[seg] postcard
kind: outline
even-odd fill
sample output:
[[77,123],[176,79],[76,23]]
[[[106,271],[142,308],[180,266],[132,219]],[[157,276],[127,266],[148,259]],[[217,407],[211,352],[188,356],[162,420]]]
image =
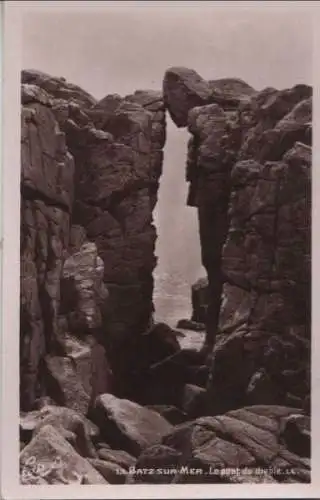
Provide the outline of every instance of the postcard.
[[319,490],[319,402],[317,274],[317,211],[318,102],[317,59],[319,2],[210,2],[166,1],[98,2],[3,2],[2,86],[2,265],[1,311],[2,330],[1,475],[2,497],[6,500],[57,498],[316,498]]

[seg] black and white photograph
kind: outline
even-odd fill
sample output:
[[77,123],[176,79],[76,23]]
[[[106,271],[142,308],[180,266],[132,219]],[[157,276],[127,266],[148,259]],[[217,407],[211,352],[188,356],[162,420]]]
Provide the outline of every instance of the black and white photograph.
[[[16,285],[14,314],[6,305],[7,288],[2,288],[3,316],[16,315],[16,328],[4,331],[5,342],[16,340],[14,355],[4,349],[4,364],[17,366],[17,387],[10,390],[18,412],[11,425],[17,438],[17,464],[20,500],[31,487],[35,498],[46,487],[65,486],[62,498],[76,498],[73,493],[92,486],[92,498],[133,498],[155,498],[183,488],[180,498],[215,498],[231,494],[229,487],[253,488],[254,496],[274,491],[288,498],[294,490],[299,497],[312,495],[315,478],[311,452],[316,444],[311,437],[314,389],[311,377],[313,366],[312,279],[313,131],[314,17],[305,2],[49,2],[39,1],[20,8],[18,87],[19,103],[13,146],[19,163],[3,181],[16,183],[17,218],[4,206],[6,225],[19,236],[13,254],[12,285]],[[4,276],[12,270],[2,258]],[[6,255],[10,254],[6,237],[2,238]]]

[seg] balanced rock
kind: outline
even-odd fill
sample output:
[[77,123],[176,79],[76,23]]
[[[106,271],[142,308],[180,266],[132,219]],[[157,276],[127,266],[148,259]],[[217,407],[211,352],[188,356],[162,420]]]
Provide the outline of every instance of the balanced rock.
[[166,71],[163,83],[163,89],[164,101],[169,111],[171,118],[178,127],[185,127],[187,124],[189,110],[197,106],[202,106],[209,103],[211,95],[211,90],[209,84],[198,75],[198,73],[194,70],[182,67],[172,67]]

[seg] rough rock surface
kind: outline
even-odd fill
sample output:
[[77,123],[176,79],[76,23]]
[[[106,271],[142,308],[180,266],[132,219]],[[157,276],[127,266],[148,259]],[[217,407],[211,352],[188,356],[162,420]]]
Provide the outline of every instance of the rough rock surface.
[[[173,475],[173,471],[177,468],[182,456],[181,452],[167,446],[161,444],[157,444],[148,448],[142,452],[137,461],[133,470],[132,478],[134,483],[163,484],[169,483]],[[142,473],[145,470],[149,472],[146,474]]]
[[[144,89],[123,97],[113,93],[98,101],[76,85],[37,71],[23,71],[21,91],[21,197],[20,448],[21,482],[25,484],[86,484],[218,482],[237,483],[310,482],[310,397],[312,89],[305,84],[282,90],[267,88],[258,92],[240,79],[227,78],[205,81],[193,70],[174,66],[164,74],[163,93]],[[189,189],[187,204],[197,209],[202,258],[208,279],[192,286],[193,317],[184,324],[199,329],[205,322],[206,340],[201,352],[180,348],[177,331],[153,320],[153,271],[157,262],[155,254],[156,231],[153,221],[166,137],[166,110],[178,127],[187,127],[190,134],[186,170]],[[144,468],[153,469],[148,478],[143,472]]]
[[121,445],[122,449],[136,456],[146,447],[161,441],[162,436],[171,430],[172,426],[158,413],[137,404],[131,401],[117,398],[110,394],[105,394],[98,397],[95,405],[93,419],[99,427],[107,442],[115,446]]
[[66,259],[63,266],[61,284],[63,295],[61,298],[61,312],[65,310],[67,315],[69,331],[84,332],[97,328],[101,325],[101,313],[100,309],[97,305],[104,302],[108,296],[108,292],[102,280],[103,278],[104,267],[102,259],[98,256],[96,244],[92,243],[85,243],[81,246],[79,251],[72,254]]
[[[24,409],[30,409],[34,401],[39,395],[40,365],[44,355],[51,349],[54,341],[58,334],[58,318],[60,294],[60,279],[64,257],[68,243],[74,187],[73,181],[74,173],[74,161],[67,148],[64,133],[59,130],[55,117],[44,98],[44,104],[36,91],[33,100],[23,104],[21,117],[21,276],[20,301],[21,305],[20,324],[20,354],[21,382],[20,386],[21,404]],[[22,101],[27,91],[23,84],[22,89]]]
[[45,405],[39,410],[25,413],[20,416],[20,435],[24,438],[23,441],[30,441],[34,433],[39,431],[40,428],[44,425],[51,425],[57,429],[61,433],[68,431],[75,433],[84,437],[86,441],[97,440],[100,433],[98,427],[85,417],[79,413],[69,408],[49,405]]
[[136,462],[136,458],[126,452],[122,450],[116,450],[104,448],[100,448],[98,451],[98,456],[103,460],[109,463],[113,463],[120,466],[123,469],[128,471]]
[[[162,170],[162,150],[165,138],[165,117],[161,95],[151,97],[151,102],[145,97],[143,105],[139,104],[139,97],[133,96],[128,100],[110,96],[97,103],[91,110],[91,117],[98,131],[92,133],[93,129],[82,131],[73,127],[69,134],[69,147],[74,155],[78,170],[78,187],[74,209],[74,221],[84,225],[89,239],[95,242],[100,256],[104,262],[104,280],[109,292],[108,308],[104,320],[104,326],[107,333],[111,364],[115,376],[116,390],[124,395],[131,378],[130,367],[130,358],[138,336],[148,328],[153,311],[152,295],[153,287],[153,278],[152,273],[156,263],[154,252],[156,232],[152,222],[152,212],[155,205],[158,186],[158,180]],[[79,140],[79,134],[84,136],[82,144]]]
[[[235,164],[231,173],[231,193],[229,209],[229,228],[222,254],[222,271],[224,278],[223,298],[219,321],[219,335],[213,351],[212,376],[210,386],[213,392],[212,399],[225,398],[231,400],[240,396],[239,404],[264,403],[284,404],[302,407],[304,399],[310,392],[310,293],[311,261],[310,257],[311,205],[311,149],[305,138],[307,124],[300,125],[297,120],[293,125],[294,137],[290,126],[287,130],[279,121],[273,130],[278,131],[267,145],[270,155],[260,160],[244,159]],[[229,354],[233,348],[233,364],[236,368],[230,381],[231,373],[222,360],[225,348]],[[311,109],[309,104],[304,110],[302,121],[309,124],[311,117]],[[254,389],[257,381],[265,380],[264,388]],[[281,120],[284,124],[290,122],[292,111]],[[237,350],[236,342],[241,351]]]
[[[25,410],[32,410],[35,400],[48,391],[44,383],[47,371],[44,360],[47,355],[72,358],[72,370],[92,400],[99,394],[113,389],[125,393],[131,374],[130,356],[138,336],[148,328],[153,311],[153,270],[156,264],[154,252],[156,232],[152,222],[152,212],[156,204],[165,138],[165,111],[161,93],[150,91],[138,91],[126,98],[115,95],[107,96],[99,102],[76,85],[37,71],[26,70],[22,72],[21,196],[21,407]],[[93,373],[88,358],[99,352]],[[110,362],[105,367],[103,347]],[[112,376],[104,377],[102,371],[113,372]],[[87,341],[89,333],[94,340]]]
[[208,387],[208,400],[212,412],[220,413],[242,405],[263,403],[282,404],[307,408],[309,404],[310,382],[311,212],[311,167],[312,89],[306,85],[297,85],[290,89],[280,90],[269,88],[257,92],[244,82],[233,79],[225,79],[208,82],[213,94],[202,102],[186,98],[184,75],[193,75],[192,71],[173,72],[169,70],[164,79],[166,102],[173,118],[177,113],[185,119],[176,121],[177,126],[187,126],[191,135],[188,148],[187,179],[190,185],[188,204],[197,207],[203,264],[208,274],[208,305],[206,323],[206,344],[203,349],[211,356],[211,371]]
[[165,103],[168,109],[172,119],[178,127],[183,127],[187,125],[188,111],[196,106],[201,106],[210,102],[211,92],[209,84],[204,80],[194,70],[182,67],[172,67],[166,71],[163,84],[163,91]]
[[279,406],[253,406],[231,411],[223,415],[212,417],[202,417],[198,419],[176,427],[173,432],[163,438],[163,444],[181,453],[180,466],[185,466],[203,471],[197,475],[184,474],[184,480],[180,474],[178,482],[242,482],[246,475],[246,482],[258,482],[260,477],[260,482],[270,482],[270,476],[277,482],[286,482],[290,480],[298,482],[310,482],[310,460],[291,451],[294,441],[287,447],[282,438],[282,430],[284,423],[289,416],[300,415],[300,410]]
[[245,100],[256,93],[252,87],[242,80],[234,78],[224,78],[216,80],[205,81],[196,71],[185,67],[171,67],[166,71],[163,82],[163,89],[164,101],[172,119],[178,127],[183,127],[187,126],[188,120],[188,112],[194,108],[200,106],[204,106],[208,104],[216,104],[220,105],[227,110],[234,110]]
[[114,463],[99,459],[89,459],[90,464],[103,476],[108,483],[115,484],[121,484],[125,483],[126,476],[127,474],[127,470]]
[[30,485],[53,484],[107,484],[107,482],[85,458],[78,454],[75,450],[57,430],[50,425],[44,425],[27,446],[26,445],[20,454],[20,471],[21,483]]

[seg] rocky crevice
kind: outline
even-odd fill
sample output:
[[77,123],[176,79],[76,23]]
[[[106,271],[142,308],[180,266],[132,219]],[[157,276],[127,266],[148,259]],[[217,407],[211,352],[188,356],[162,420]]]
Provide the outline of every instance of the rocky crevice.
[[[109,95],[99,101],[66,80],[35,71],[22,71],[21,192],[20,463],[22,484],[56,484],[310,482],[310,308],[312,88],[302,85],[281,91],[271,88],[258,92],[240,79],[204,80],[191,69],[171,67],[164,76],[163,92],[139,91],[127,96]],[[166,136],[166,110],[178,127],[187,127],[190,134],[185,178],[189,184],[187,203],[198,211],[202,261],[208,276],[192,287],[193,328],[205,323],[207,341],[200,352],[180,348],[176,331],[162,323],[154,324],[152,299],[156,233],[152,213],[156,204]],[[33,459],[49,466],[45,471],[35,467]],[[155,472],[142,474],[144,467]]]

